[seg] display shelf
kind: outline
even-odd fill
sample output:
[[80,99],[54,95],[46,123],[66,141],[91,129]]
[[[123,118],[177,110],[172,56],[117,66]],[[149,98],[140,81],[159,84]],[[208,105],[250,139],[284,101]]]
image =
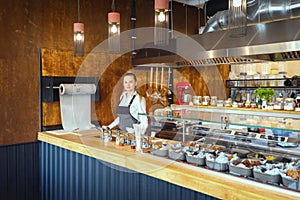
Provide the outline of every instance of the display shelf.
[[[269,78],[271,79],[240,79],[226,80],[226,87],[229,88],[245,88],[250,89],[257,88],[262,84],[263,86],[261,87],[266,87],[276,89],[299,89],[300,83],[300,78],[295,78],[291,79],[283,78],[277,78],[273,79]],[[285,80],[286,81],[289,80],[288,85],[284,85]],[[278,84],[281,82],[283,84]]]
[[190,120],[194,121],[203,122],[213,123],[222,126],[228,125],[235,126],[239,126],[270,129],[276,130],[296,132],[300,132],[300,112],[292,111],[281,112],[272,110],[273,111],[262,111],[258,109],[236,109],[223,107],[203,106],[192,106],[172,105],[173,114],[172,116],[168,116],[149,114],[139,114],[151,117],[157,120],[162,119],[171,119],[180,121],[183,120]]
[[180,105],[174,104],[172,105],[171,106],[172,110],[187,110],[202,111],[216,113],[225,114],[223,113],[229,114],[233,114],[259,116],[273,117],[284,118],[300,119],[300,113],[299,111],[295,111],[275,110],[264,110],[256,108],[240,108],[226,107],[206,106],[198,106]]

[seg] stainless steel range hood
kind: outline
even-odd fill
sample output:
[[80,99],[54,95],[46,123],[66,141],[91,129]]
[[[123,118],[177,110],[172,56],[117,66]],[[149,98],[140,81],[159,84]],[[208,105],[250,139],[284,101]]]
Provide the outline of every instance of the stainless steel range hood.
[[[190,65],[196,66],[200,65],[238,63],[253,62],[259,62],[267,60],[274,60],[278,54],[284,59],[300,59],[300,30],[300,0],[267,0],[263,1],[257,0],[247,0],[247,16],[248,22],[247,31],[247,35],[243,37],[231,37],[227,22],[228,18],[228,11],[222,11],[213,16],[208,22],[204,30],[205,33],[188,37],[182,37],[172,40],[172,53],[170,55],[158,56],[153,56],[153,58],[141,59],[135,59],[135,63],[139,64],[158,63],[162,63],[175,66]],[[148,44],[144,47],[155,49],[156,47]],[[167,47],[162,49],[166,51],[171,50]]]
[[[191,37],[182,37],[174,40],[176,51],[175,49],[176,54],[143,58],[139,58],[135,59],[135,65],[154,63],[167,63],[167,65],[180,66],[193,65],[193,66],[214,64],[218,64],[259,62],[273,59],[274,54],[285,52],[293,59],[300,59],[298,51],[300,51],[300,18],[294,18],[296,19],[291,19],[261,24],[252,25],[247,27],[247,35],[243,37],[231,37],[229,31],[225,30],[205,33],[200,35],[195,35]],[[156,48],[153,46],[147,46],[150,48]]]
[[[203,47],[203,51],[199,51],[199,58],[205,58],[232,57],[244,57],[242,56],[265,59],[269,56],[260,56],[262,55],[278,53],[283,52],[287,52],[300,51],[300,19],[298,18],[296,19],[291,19],[262,24],[258,24],[247,27],[247,35],[243,37],[231,37],[228,30],[219,31],[207,33],[200,35],[196,35],[192,37],[198,43]],[[185,38],[177,38],[177,46],[181,46],[185,42]]]

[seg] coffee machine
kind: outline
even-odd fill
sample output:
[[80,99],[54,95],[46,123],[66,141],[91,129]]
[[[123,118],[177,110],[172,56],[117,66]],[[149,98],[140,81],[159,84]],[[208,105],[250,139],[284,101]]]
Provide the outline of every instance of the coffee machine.
[[184,105],[188,105],[192,100],[192,95],[193,97],[192,90],[190,83],[186,82],[178,82],[176,85],[177,92],[178,98],[177,104]]

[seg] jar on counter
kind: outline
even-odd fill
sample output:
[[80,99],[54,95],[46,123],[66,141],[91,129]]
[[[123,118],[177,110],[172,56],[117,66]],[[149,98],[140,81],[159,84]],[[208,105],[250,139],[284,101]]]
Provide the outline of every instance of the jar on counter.
[[210,97],[208,96],[203,96],[203,98],[202,105],[206,105],[205,106],[209,105]]
[[211,106],[217,106],[217,96],[211,96],[211,98],[210,102]]
[[255,76],[251,75],[247,75],[246,77],[245,86],[250,87],[254,87],[254,83],[253,78]]
[[261,80],[262,78],[261,83],[263,86],[269,86],[269,79],[268,81],[269,75],[267,74],[261,74]]
[[279,97],[275,99],[274,108],[274,110],[283,110],[284,108],[284,103],[283,98],[279,98]]
[[224,101],[222,100],[217,100],[217,107],[223,107],[224,105]]
[[294,98],[285,98],[284,109],[284,110],[288,110],[291,111],[295,109],[295,105]]
[[261,83],[261,79],[260,81],[261,77],[260,74],[254,74],[253,77],[253,83],[254,87],[259,87]]
[[193,104],[196,105],[201,105],[201,102],[202,96],[193,96]]
[[278,79],[281,79],[279,80],[278,81],[278,86],[282,86],[283,88],[284,84],[285,78],[287,74],[288,73],[284,71],[280,71],[277,76]]
[[239,87],[245,87],[246,86],[245,83],[246,76],[247,74],[243,72],[241,72],[239,76]]
[[278,86],[278,82],[279,81],[275,80],[276,79],[276,75],[274,74],[269,74],[269,85],[272,86]]
[[230,100],[225,100],[224,103],[225,101],[224,106],[227,107],[232,107],[232,101]]

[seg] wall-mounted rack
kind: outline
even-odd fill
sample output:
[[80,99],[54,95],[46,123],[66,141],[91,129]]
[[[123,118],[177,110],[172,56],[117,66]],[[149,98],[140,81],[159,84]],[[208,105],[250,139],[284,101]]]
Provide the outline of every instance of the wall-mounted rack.
[[42,76],[41,79],[41,98],[42,102],[46,102],[48,103],[56,101],[59,101],[59,86],[61,83],[68,84],[72,84],[76,83],[81,84],[95,84],[96,86],[96,92],[92,97],[95,101],[99,101],[100,97],[99,92],[99,77],[81,77],[61,76]]

